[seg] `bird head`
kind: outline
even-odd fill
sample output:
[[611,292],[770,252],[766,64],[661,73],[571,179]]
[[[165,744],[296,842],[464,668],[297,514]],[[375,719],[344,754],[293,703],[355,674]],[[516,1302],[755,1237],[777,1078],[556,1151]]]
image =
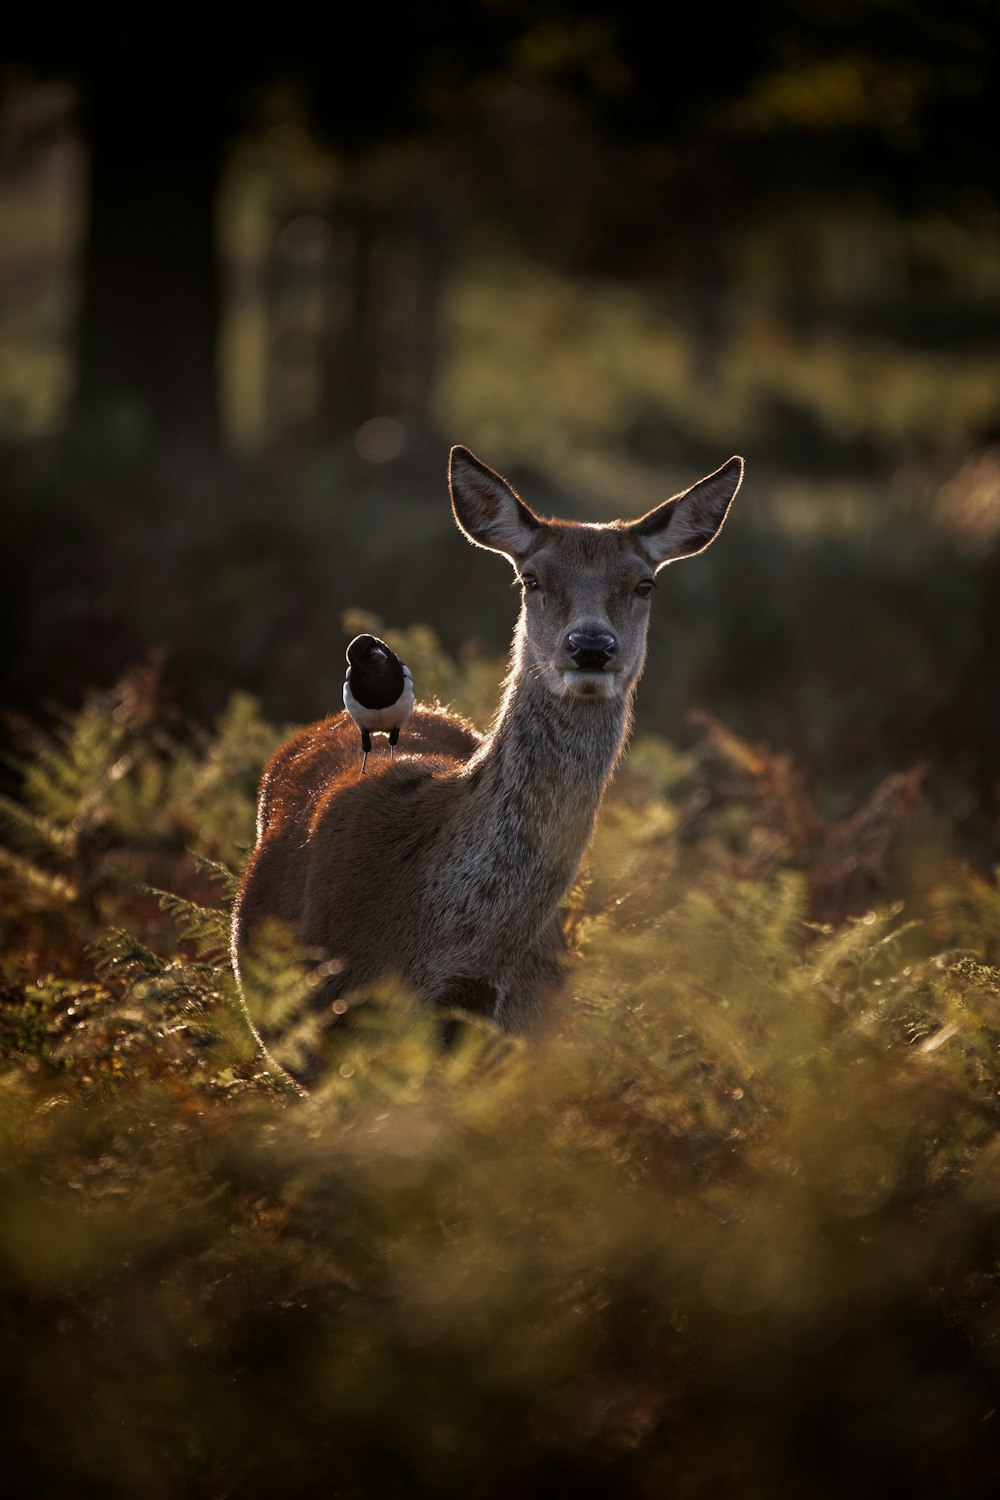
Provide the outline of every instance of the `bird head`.
[[393,654],[385,642],[370,634],[361,634],[354,638],[347,647],[346,658],[352,668],[371,663],[378,663],[392,659]]

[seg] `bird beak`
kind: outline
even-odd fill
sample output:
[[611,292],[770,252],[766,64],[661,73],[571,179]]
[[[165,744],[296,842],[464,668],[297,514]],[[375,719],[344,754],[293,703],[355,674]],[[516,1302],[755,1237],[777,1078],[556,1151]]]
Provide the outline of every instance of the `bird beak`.
[[374,647],[370,653],[370,657],[382,660],[387,659],[387,652],[380,647]]

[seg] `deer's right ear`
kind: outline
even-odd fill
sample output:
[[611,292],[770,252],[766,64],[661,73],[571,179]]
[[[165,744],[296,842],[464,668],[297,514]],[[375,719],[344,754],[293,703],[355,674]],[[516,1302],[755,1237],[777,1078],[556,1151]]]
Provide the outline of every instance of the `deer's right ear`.
[[453,512],[458,526],[472,543],[502,553],[515,563],[525,555],[544,523],[524,503],[504,478],[479,460],[467,448],[456,446],[450,451],[449,482]]

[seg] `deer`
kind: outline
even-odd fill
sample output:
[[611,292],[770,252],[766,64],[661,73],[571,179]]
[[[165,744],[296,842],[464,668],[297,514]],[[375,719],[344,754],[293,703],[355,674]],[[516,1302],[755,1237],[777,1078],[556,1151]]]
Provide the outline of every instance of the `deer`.
[[[233,905],[232,950],[237,982],[245,995],[245,963],[259,933],[275,921],[290,928],[316,974],[311,1002],[331,1028],[351,1007],[344,1000],[395,974],[430,1011],[483,1017],[504,1032],[530,1035],[557,1011],[569,974],[560,905],[577,878],[600,807],[631,730],[636,687],[645,663],[651,598],[659,573],[671,563],[701,554],[719,534],[742,482],[744,464],[738,456],[637,519],[597,523],[545,518],[531,509],[506,479],[461,445],[450,452],[449,485],[454,521],[469,543],[507,558],[522,593],[507,675],[494,721],[485,735],[438,705],[416,704],[394,757],[374,756],[364,777],[358,772],[357,729],[345,711],[298,732],[277,750],[262,774],[256,840]],[[318,1065],[314,1057],[301,1066],[300,1082]],[[263,1026],[257,1037],[266,1050],[270,1040]]]

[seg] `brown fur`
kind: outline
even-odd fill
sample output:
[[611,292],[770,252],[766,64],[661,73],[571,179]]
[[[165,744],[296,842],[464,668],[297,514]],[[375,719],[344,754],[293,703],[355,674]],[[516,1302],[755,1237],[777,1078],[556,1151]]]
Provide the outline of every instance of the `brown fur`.
[[[345,713],[303,730],[277,751],[265,771],[260,796],[257,846],[248,864],[234,911],[233,945],[236,967],[264,917],[288,922],[315,961],[334,969],[316,995],[321,1006],[395,971],[430,1005],[479,1011],[509,1030],[526,1031],[548,1010],[565,980],[558,903],[573,882],[588,844],[599,805],[629,731],[633,693],[644,662],[649,606],[646,584],[668,562],[703,551],[721,527],[743,472],[738,459],[637,521],[592,525],[542,520],[529,510],[504,480],[463,449],[454,449],[450,469],[456,523],[473,543],[507,555],[525,586],[505,693],[495,721],[485,740],[462,720],[419,704],[407,725],[395,760],[380,755],[361,778],[357,730]],[[567,640],[572,631],[614,636],[615,653],[604,671],[576,671]]]

